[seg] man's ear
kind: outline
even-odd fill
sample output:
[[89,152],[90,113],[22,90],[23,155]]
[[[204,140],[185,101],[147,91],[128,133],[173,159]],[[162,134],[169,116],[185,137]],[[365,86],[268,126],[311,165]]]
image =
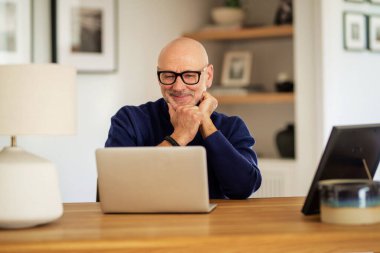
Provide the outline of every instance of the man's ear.
[[206,87],[209,88],[212,86],[213,77],[214,71],[214,69],[212,64],[209,64],[207,68],[207,74]]

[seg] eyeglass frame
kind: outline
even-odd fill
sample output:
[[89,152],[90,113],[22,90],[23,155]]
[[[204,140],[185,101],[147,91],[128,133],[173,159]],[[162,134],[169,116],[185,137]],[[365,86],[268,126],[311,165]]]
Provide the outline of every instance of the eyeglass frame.
[[[157,76],[159,81],[161,85],[168,86],[173,85],[177,80],[178,76],[180,76],[182,81],[187,85],[191,86],[196,85],[199,83],[202,72],[203,72],[211,65],[209,64],[208,64],[200,70],[198,71],[188,70],[181,72],[170,71],[164,70],[160,71],[159,69],[157,72]],[[198,80],[196,83],[190,84],[186,83],[186,82],[183,77],[183,73],[184,75],[186,73],[194,73],[198,74]],[[162,83],[160,76],[161,73],[167,73],[174,74],[175,76],[173,83],[167,84]]]

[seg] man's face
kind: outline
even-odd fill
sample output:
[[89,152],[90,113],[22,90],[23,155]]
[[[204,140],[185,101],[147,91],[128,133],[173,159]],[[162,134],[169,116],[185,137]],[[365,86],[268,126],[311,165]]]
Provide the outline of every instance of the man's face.
[[[202,97],[204,91],[212,86],[213,72],[213,67],[208,61],[207,53],[201,44],[191,39],[182,38],[169,43],[161,52],[158,61],[158,71],[171,71],[172,73],[167,76],[169,81],[167,86],[158,80],[163,98],[176,109],[178,106],[191,105],[193,106],[198,104]],[[199,82],[195,83],[198,79],[194,79],[194,72],[199,72]],[[177,74],[189,71],[190,75],[182,74],[182,78]]]
[[[175,80],[173,79],[176,78],[174,83],[170,85],[165,85],[159,82],[161,88],[161,92],[165,100],[172,105],[175,109],[179,106],[188,105],[197,105],[201,99],[204,91],[211,86],[210,75],[212,78],[212,70],[213,70],[211,65],[191,64],[180,64],[176,66],[172,65],[173,66],[159,66],[159,71],[171,71],[176,73],[180,73],[184,72],[182,76],[175,76],[175,74],[168,72],[168,74],[163,73],[161,79],[164,80],[164,78]],[[198,80],[199,75],[199,81],[195,84],[191,84]]]

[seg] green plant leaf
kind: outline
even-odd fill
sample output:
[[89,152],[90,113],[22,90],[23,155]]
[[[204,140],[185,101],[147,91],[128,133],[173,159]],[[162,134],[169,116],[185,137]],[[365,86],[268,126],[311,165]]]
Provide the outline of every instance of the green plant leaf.
[[226,0],[225,2],[225,6],[232,7],[236,7],[236,8],[240,7],[240,1],[238,0]]

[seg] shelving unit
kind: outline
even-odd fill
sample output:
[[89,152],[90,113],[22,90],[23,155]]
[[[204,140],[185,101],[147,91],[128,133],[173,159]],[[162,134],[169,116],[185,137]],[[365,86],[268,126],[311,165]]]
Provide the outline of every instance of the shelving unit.
[[261,39],[270,38],[291,37],[293,34],[293,27],[289,25],[283,25],[281,26],[268,26],[252,28],[247,28],[224,30],[203,30],[198,32],[190,33],[185,33],[184,36],[187,37],[202,41],[209,40],[229,40],[252,39]]
[[[287,158],[281,157],[277,140],[278,134],[286,129],[290,124],[294,124],[297,131],[304,122],[299,123],[296,113],[297,109],[299,113],[299,99],[298,84],[295,79],[295,70],[297,66],[294,53],[298,50],[293,46],[299,30],[291,25],[283,25],[277,26],[273,25],[273,16],[278,6],[278,0],[270,0],[258,2],[253,5],[246,4],[245,11],[249,15],[244,24],[268,24],[263,26],[248,27],[236,29],[229,29],[207,28],[194,32],[186,33],[182,35],[199,41],[205,46],[208,53],[210,62],[214,65],[214,84],[208,91],[217,98],[219,105],[216,111],[227,115],[240,117],[245,123],[256,142],[253,148],[258,156],[258,163],[265,181],[260,190],[252,197],[265,197],[292,196],[294,190],[294,181],[297,175],[297,169],[299,161],[299,153],[297,145],[295,158]],[[251,74],[249,87],[238,87],[232,86],[226,87],[222,85],[224,61],[226,52],[241,51],[250,52],[252,56]],[[276,81],[280,73],[286,73],[295,83],[295,92],[277,92]],[[295,141],[301,137],[295,132]]]
[[220,105],[227,105],[248,104],[265,104],[288,103],[293,103],[294,101],[294,94],[292,93],[278,93],[273,92],[269,93],[253,93],[238,95],[215,95],[215,96],[218,101]]
[[[185,33],[184,36],[195,39],[199,41],[214,41],[235,40],[252,39],[250,40],[276,38],[293,37],[293,27],[290,25],[282,25],[280,26],[267,26],[251,28],[246,28],[226,30],[203,30],[191,33]],[[240,95],[218,95],[216,96],[220,104],[230,105],[245,104],[262,104],[285,103],[294,103],[294,93],[276,93],[272,92],[270,93],[256,93]]]
[[[253,52],[254,56],[254,62],[257,66],[264,62],[266,68],[274,68],[274,70],[259,72],[261,78],[250,81],[264,85],[265,92],[233,93],[228,93],[228,87],[225,94],[222,87],[216,86],[215,94],[210,88],[210,93],[215,96],[219,103],[220,107],[218,107],[219,111],[231,115],[238,115],[245,121],[250,130],[254,135],[257,142],[256,151],[264,157],[271,159],[277,163],[269,165],[280,169],[287,161],[289,164],[288,168],[293,168],[295,163],[295,159],[285,160],[279,157],[273,142],[274,135],[287,124],[294,121],[295,93],[291,92],[275,92],[273,86],[269,87],[268,82],[275,79],[274,75],[282,70],[281,64],[284,66],[292,66],[292,58],[282,58],[275,64],[267,64],[272,61],[276,61],[276,57],[292,57],[291,53],[283,53],[278,49],[282,47],[289,52],[294,32],[292,25],[285,25],[277,26],[270,25],[258,27],[222,30],[216,29],[205,29],[183,35],[205,43],[207,51],[211,52],[211,62],[217,62],[219,72],[221,69],[221,55],[228,50],[248,50]],[[255,52],[255,48],[259,48],[260,52]],[[285,67],[288,71],[293,69]]]

